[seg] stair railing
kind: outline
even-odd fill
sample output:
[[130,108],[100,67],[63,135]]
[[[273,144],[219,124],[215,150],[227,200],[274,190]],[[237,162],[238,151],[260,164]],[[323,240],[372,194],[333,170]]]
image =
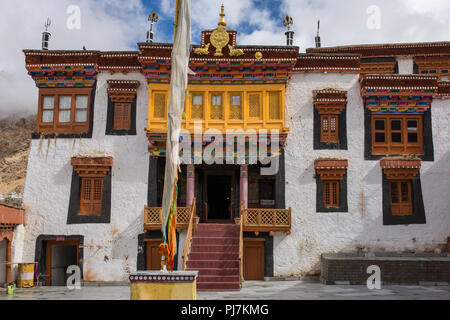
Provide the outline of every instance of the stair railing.
[[244,221],[246,217],[246,214],[244,201],[241,202],[240,211],[240,219],[239,221],[240,225],[240,229],[239,234],[240,232],[239,241],[239,274],[240,286],[242,287],[244,281],[243,268],[244,270],[243,261],[243,231]]
[[194,218],[196,215],[196,198],[193,199],[193,204],[192,204],[190,217],[184,247],[182,258],[182,270],[186,270],[188,257],[190,253],[191,248],[192,238],[194,223]]

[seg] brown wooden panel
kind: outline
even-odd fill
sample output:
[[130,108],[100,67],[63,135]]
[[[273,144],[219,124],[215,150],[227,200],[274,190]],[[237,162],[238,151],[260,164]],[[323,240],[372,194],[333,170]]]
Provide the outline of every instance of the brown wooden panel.
[[149,270],[154,270],[156,271],[161,270],[161,256],[159,253],[159,246],[162,240],[160,239],[153,239],[146,242],[146,269]]
[[244,253],[243,257],[244,271],[244,280],[264,280],[264,271],[265,267],[264,262],[264,247],[265,239],[255,238],[244,238]]

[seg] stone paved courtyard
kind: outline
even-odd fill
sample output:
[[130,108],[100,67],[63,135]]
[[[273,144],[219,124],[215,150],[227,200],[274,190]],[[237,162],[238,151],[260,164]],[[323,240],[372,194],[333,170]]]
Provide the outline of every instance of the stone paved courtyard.
[[[351,286],[347,285],[329,286],[318,283],[314,283],[299,281],[279,281],[257,282],[247,281],[240,292],[198,292],[197,300],[347,300],[401,300],[406,299],[421,300],[425,299],[442,300],[450,300],[450,286],[384,286],[379,290],[370,290],[365,286]],[[0,288],[0,300],[129,300],[130,290],[128,286],[85,286],[78,290],[71,291],[64,287],[40,287],[28,289],[15,289],[14,296],[7,296],[5,288]]]

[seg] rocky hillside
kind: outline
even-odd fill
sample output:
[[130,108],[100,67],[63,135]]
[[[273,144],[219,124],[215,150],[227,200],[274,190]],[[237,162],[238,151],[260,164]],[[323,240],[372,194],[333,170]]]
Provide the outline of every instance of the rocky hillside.
[[12,116],[0,121],[0,193],[6,197],[9,192],[23,193],[27,167],[28,156],[31,140],[31,132],[35,129],[36,121],[36,116],[30,116],[25,118],[21,118],[16,116]]

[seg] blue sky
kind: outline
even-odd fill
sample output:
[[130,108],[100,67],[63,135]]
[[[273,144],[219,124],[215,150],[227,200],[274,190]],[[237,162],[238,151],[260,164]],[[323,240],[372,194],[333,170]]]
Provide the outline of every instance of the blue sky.
[[[285,29],[281,21],[287,13],[294,18],[294,45],[301,47],[299,52],[304,52],[306,48],[313,47],[317,24],[317,19],[321,20],[322,46],[330,46],[373,43],[388,43],[442,41],[450,41],[450,0],[444,0],[191,0],[192,42],[199,45],[201,30],[216,28],[219,19],[220,5],[224,4],[228,28],[238,31],[237,45],[285,45]],[[0,53],[0,119],[7,113],[22,112],[36,112],[37,91],[33,82],[25,71],[23,49],[40,49],[44,23],[48,16],[52,19],[50,49],[66,50],[83,48],[99,50],[137,50],[136,43],[145,41],[149,24],[147,20],[148,15],[155,9],[161,18],[155,27],[155,42],[171,42],[173,36],[174,0],[31,0],[9,1],[2,0],[0,4],[0,35],[3,44]],[[68,24],[74,16],[70,11],[71,6],[76,6],[79,10],[79,28],[69,28]]]

